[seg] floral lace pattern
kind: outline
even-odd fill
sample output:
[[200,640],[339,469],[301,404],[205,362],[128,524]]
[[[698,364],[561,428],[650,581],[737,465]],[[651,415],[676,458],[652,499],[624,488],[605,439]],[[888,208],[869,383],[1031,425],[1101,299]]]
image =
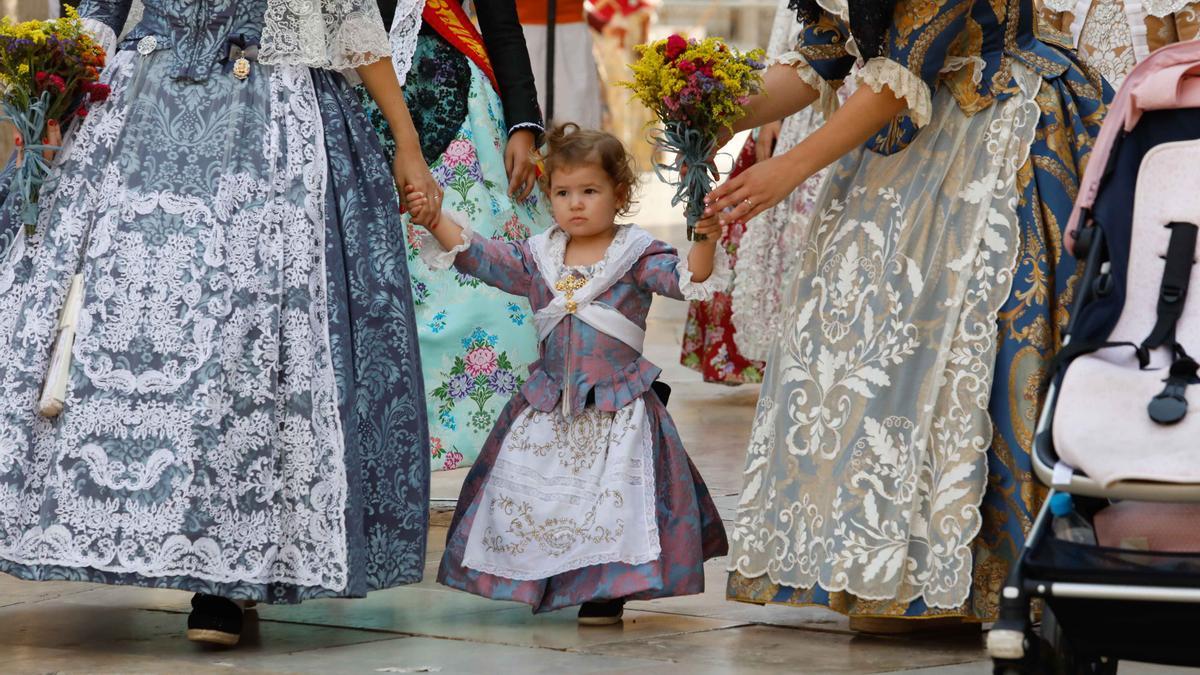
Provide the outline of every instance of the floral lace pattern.
[[[260,56],[261,63],[275,65],[302,65],[316,68],[349,69],[370,63],[391,55],[402,81],[411,58],[411,48],[406,55],[400,47],[394,55],[376,0],[267,0]],[[420,10],[413,17],[412,6],[424,4],[407,0],[401,5],[411,5],[406,13],[398,6],[394,25],[406,34],[413,19],[419,20]],[[400,43],[415,48],[415,28],[412,40]]]
[[1100,71],[1101,75],[1116,88],[1121,83],[1136,64],[1133,41],[1129,20],[1126,14],[1123,0],[1096,0],[1092,5],[1091,10],[1084,22],[1079,41],[1079,51],[1083,60]]
[[640,399],[615,413],[590,407],[569,418],[556,412],[523,411],[509,428],[480,499],[480,507],[468,536],[463,564],[467,568],[516,580],[543,579],[587,566],[616,562],[638,565],[657,559],[661,553],[657,523],[652,432],[644,401]]
[[[979,504],[987,484],[986,454],[992,431],[987,411],[996,341],[996,313],[1007,297],[1018,246],[1016,174],[1031,146],[1040,111],[1029,92],[974,115],[938,114],[901,156],[887,157],[863,151],[843,159],[822,192],[822,210],[786,294],[783,338],[771,353],[748,452],[745,485],[734,526],[730,570],[792,587],[847,591],[861,598],[907,602],[922,597],[930,607],[959,607],[971,591],[971,544],[980,526]],[[913,166],[957,167],[954,172],[937,171],[931,187]],[[1015,65],[1026,92],[1036,91],[1038,75]],[[978,153],[953,140],[964,137],[985,138],[986,153]],[[956,105],[949,91],[941,90],[934,108],[950,110]],[[960,227],[941,227],[948,218]]]
[[[325,265],[325,187],[327,168],[321,118],[308,68],[279,66],[251,84],[266,101],[256,155],[274,160],[247,164],[230,161],[224,173],[180,179],[187,164],[221,147],[234,126],[219,127],[189,143],[152,178],[122,170],[120,163],[154,157],[127,145],[164,143],[160,133],[188,134],[199,129],[145,125],[137,138],[125,132],[128,115],[155,116],[157,106],[172,104],[142,90],[136,107],[129,91],[141,66],[134,52],[120,52],[106,73],[114,95],[88,118],[59,158],[62,174],[81,177],[49,188],[37,235],[0,266],[25,272],[4,282],[0,328],[0,558],[13,563],[62,565],[154,577],[185,575],[214,582],[284,583],[342,590],[348,579],[344,446],[331,353]],[[53,423],[34,413],[56,315],[89,229],[84,271],[87,280],[66,411]],[[166,59],[150,61],[148,83],[168,82]],[[199,106],[224,106],[223,99],[193,101]]]

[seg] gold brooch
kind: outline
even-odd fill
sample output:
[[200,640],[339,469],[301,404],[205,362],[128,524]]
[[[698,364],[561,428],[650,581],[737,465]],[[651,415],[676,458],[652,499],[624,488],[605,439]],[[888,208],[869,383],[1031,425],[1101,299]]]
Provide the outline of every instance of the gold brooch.
[[233,76],[241,81],[247,79],[250,73],[250,61],[244,57],[242,57],[237,59],[233,67]]
[[573,298],[574,292],[580,289],[586,284],[586,280],[582,277],[571,274],[561,278],[555,285],[555,289],[565,294],[566,298],[566,309],[568,313],[574,314],[578,307]]

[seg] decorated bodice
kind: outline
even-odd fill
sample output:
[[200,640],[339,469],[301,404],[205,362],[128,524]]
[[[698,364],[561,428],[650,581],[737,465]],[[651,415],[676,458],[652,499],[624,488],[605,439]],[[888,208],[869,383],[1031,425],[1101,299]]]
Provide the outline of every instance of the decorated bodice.
[[[687,265],[672,246],[652,238],[637,226],[625,225],[619,232],[607,256],[594,266],[569,267],[562,264],[567,236],[558,227],[527,241],[507,242],[469,235],[470,241],[453,259],[456,269],[509,293],[528,298],[540,333],[539,359],[530,366],[530,375],[520,391],[533,408],[544,411],[559,409],[576,414],[590,404],[604,411],[618,411],[648,391],[662,370],[643,357],[636,333],[644,330],[654,293],[677,299],[707,299],[729,282],[729,273],[724,255],[719,252],[713,275],[703,283],[693,283]],[[609,322],[586,314],[583,302],[592,310],[600,309],[620,316]],[[589,293],[588,281],[605,278],[602,283]],[[558,306],[560,313],[547,319]],[[436,242],[428,241],[423,245],[436,247]]]
[[[908,101],[909,109],[870,140],[870,148],[886,155],[906,147],[931,114],[931,96],[940,87],[948,88],[964,112],[971,115],[1019,91],[1012,65],[1018,62],[1047,78],[1059,76],[1072,65],[1067,54],[1040,38],[1034,0],[899,0],[881,55],[867,61],[858,77],[875,88],[885,84]],[[825,82],[839,83],[847,77],[859,56],[849,29],[844,0],[820,0],[824,10],[820,20],[803,31],[797,51]]]
[[[228,60],[231,45],[257,45],[262,34],[267,0],[145,0],[142,17],[121,42],[120,48],[144,51],[171,50],[175,64],[172,76],[179,81],[205,81],[219,65]],[[80,6],[81,16],[102,22],[118,34],[123,27],[132,0],[84,0]]]

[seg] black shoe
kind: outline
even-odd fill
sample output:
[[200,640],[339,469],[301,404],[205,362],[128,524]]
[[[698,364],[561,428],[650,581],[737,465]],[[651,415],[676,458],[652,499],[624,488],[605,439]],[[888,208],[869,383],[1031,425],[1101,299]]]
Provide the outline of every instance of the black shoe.
[[605,626],[619,624],[622,620],[625,599],[613,600],[597,602],[585,602],[580,608],[578,614],[578,624],[588,626]]
[[238,643],[243,627],[243,609],[232,601],[219,596],[196,594],[192,599],[193,609],[188,618],[187,638],[192,641],[232,647]]

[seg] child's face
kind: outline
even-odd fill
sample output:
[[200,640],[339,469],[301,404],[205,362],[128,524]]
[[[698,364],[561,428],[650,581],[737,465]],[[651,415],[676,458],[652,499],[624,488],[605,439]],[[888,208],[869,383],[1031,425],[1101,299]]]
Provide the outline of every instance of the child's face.
[[553,214],[558,225],[572,236],[585,238],[602,234],[613,228],[617,213],[623,204],[624,197],[618,193],[615,184],[600,165],[589,163],[572,166],[564,166],[555,169],[551,176],[550,191]]

